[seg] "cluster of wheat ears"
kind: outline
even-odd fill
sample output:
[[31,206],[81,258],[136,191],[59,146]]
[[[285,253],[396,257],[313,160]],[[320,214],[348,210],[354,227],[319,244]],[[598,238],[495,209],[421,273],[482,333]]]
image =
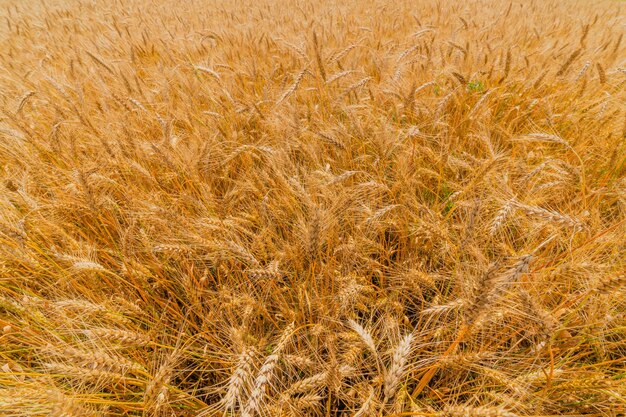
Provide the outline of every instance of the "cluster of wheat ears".
[[566,415],[619,416],[626,412],[626,68],[626,3],[615,1],[540,0],[400,1],[187,0],[0,1],[0,417],[161,416],[165,417],[384,416],[495,417]]

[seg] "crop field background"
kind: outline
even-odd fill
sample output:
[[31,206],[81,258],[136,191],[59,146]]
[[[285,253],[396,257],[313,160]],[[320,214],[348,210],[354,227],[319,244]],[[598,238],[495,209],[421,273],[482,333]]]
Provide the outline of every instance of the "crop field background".
[[169,417],[428,416],[432,417],[623,416],[626,409],[626,3],[618,1],[532,0],[407,1],[167,0],[0,0],[0,417],[164,416]]

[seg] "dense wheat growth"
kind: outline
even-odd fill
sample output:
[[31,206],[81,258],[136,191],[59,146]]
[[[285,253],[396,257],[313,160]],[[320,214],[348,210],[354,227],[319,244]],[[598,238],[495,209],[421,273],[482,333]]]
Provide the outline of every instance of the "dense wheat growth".
[[180,417],[368,416],[493,417],[566,415],[619,416],[626,410],[626,5],[614,0],[445,1],[135,0],[0,0],[0,416],[147,416]]

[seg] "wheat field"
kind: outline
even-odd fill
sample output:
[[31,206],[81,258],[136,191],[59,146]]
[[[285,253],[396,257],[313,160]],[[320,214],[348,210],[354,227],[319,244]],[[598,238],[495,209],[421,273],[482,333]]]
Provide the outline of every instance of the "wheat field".
[[613,0],[448,1],[126,0],[0,0],[0,416],[327,417],[404,417],[624,416],[626,412],[626,38],[626,3]]

